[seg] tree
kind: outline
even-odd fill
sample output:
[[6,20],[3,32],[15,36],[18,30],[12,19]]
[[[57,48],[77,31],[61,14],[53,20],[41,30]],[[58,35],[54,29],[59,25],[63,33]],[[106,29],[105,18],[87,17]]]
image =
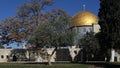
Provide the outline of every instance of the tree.
[[[65,46],[69,46],[73,45],[73,41],[74,33],[75,32],[71,31],[70,26],[70,21],[71,17],[64,11],[60,9],[58,10],[54,10],[51,12],[47,12],[44,17],[45,17],[43,22],[45,23],[40,24],[40,25],[37,31],[34,33],[29,41],[31,43],[37,46],[34,46],[38,48],[45,46],[46,45],[48,45],[56,48],[54,50],[52,53],[53,54],[51,54],[47,57],[50,57],[54,54],[57,49],[57,47]],[[47,59],[50,60],[50,59],[51,58]]]
[[45,10],[43,14],[43,10],[44,10],[46,6],[51,6],[53,3],[53,1],[49,0],[30,0],[30,2],[29,3],[25,3],[21,6],[19,8],[15,17],[8,18],[0,24],[0,32],[1,30],[0,36],[1,34],[3,41],[2,39],[3,44],[8,44],[12,43],[17,42],[17,43],[26,42],[35,48],[40,48],[46,45],[50,45],[55,47],[55,49],[51,55],[50,56],[56,51],[57,47],[62,46],[67,46],[72,45],[72,40],[73,34],[69,28],[69,25],[71,17],[65,12],[62,10],[54,10],[51,12],[45,12]]
[[12,47],[7,47],[7,49],[12,49]]
[[[48,45],[55,46],[56,50],[58,46],[65,46],[72,45],[72,34],[70,29],[69,28],[70,19],[71,17],[66,13],[62,10],[54,10],[51,12],[46,12],[42,13],[42,10],[44,10],[46,6],[50,6],[54,3],[50,0],[32,0],[28,3],[25,3],[21,6],[19,8],[15,17],[8,18],[0,24],[1,35],[3,40],[3,44],[8,44],[13,43],[15,42],[20,43],[25,41],[32,45],[32,46],[36,48],[40,48],[46,45]],[[55,51],[50,55],[51,56]]]
[[110,50],[112,51],[111,60],[113,63],[114,61],[114,53],[113,55],[114,50],[115,48],[115,50],[120,48],[119,44],[120,44],[119,40],[120,42],[120,8],[119,10],[120,6],[120,3],[119,5],[120,1],[118,0],[100,0],[100,6],[99,17],[100,21],[99,19],[99,24],[101,28],[101,36],[105,35],[105,36],[101,38],[101,41],[104,41],[100,43],[102,44],[100,45],[104,47],[105,46],[106,46],[104,50],[106,50],[103,52],[108,52],[106,51]]
[[16,42],[21,44],[21,43],[26,41],[27,42],[29,38],[30,34],[32,34],[37,28],[39,23],[41,23],[40,21],[42,18],[42,10],[44,10],[46,6],[50,6],[54,3],[50,0],[30,0],[30,1],[29,3],[25,3],[21,6],[19,8],[15,17],[11,17],[6,19],[1,23],[0,24],[0,32],[1,30],[0,34],[2,37],[2,44],[10,44]]
[[[32,43],[36,44],[35,41],[38,40],[39,44],[41,43],[40,47],[42,45],[44,46],[46,44],[51,44],[51,45],[56,47],[56,45],[60,46],[58,45],[64,45],[62,46],[66,45],[64,46],[69,45],[71,45],[72,41],[71,43],[69,42],[69,43],[67,42],[72,40],[73,39],[65,38],[69,36],[67,35],[72,35],[68,33],[72,33],[72,32],[69,27],[70,27],[69,23],[71,18],[67,13],[64,12],[66,11],[64,11],[60,9],[61,10],[54,10],[51,12],[47,12],[45,15],[45,21],[44,19],[43,23],[40,24],[38,30],[34,33],[29,41]],[[34,34],[36,36],[36,40],[34,40],[35,36],[34,38]]]
[[100,49],[99,43],[97,37],[94,32],[87,32],[82,39],[81,38],[79,42],[81,43],[78,43],[82,46],[83,50],[82,49],[83,53],[83,57],[84,56],[83,60],[85,61],[88,60],[86,61],[90,60],[93,60],[96,56],[96,54],[97,56]]

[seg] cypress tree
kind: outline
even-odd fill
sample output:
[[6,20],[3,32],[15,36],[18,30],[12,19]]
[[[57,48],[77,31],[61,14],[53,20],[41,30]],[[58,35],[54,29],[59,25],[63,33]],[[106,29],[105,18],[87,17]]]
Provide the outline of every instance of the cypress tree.
[[101,48],[105,50],[114,49],[115,49],[115,50],[120,48],[119,43],[120,45],[120,0],[100,0],[100,4],[99,15],[99,24],[101,28],[101,34],[100,32],[101,35],[100,40]]

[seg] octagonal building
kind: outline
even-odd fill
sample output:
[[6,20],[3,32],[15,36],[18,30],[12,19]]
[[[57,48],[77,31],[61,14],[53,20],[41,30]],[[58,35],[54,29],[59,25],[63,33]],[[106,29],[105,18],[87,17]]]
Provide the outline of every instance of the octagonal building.
[[73,16],[73,17],[70,24],[73,31],[74,30],[75,31],[77,35],[75,39],[76,40],[75,43],[77,43],[77,42],[80,38],[84,37],[84,35],[88,32],[92,32],[96,33],[100,31],[100,27],[98,23],[99,20],[97,16],[91,12],[84,10],[80,12],[79,12]]

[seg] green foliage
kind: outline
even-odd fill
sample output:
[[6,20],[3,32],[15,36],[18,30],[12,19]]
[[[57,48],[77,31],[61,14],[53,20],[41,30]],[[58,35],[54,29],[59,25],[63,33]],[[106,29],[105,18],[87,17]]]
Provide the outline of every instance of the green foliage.
[[7,49],[12,49],[12,47],[7,47]]
[[5,47],[1,45],[0,44],[0,49],[4,49]]
[[35,44],[37,47],[40,46],[48,45],[57,47],[58,46],[68,46],[73,45],[72,41],[73,41],[74,32],[73,32],[69,29],[70,25],[69,25],[71,17],[64,11],[60,9],[58,10],[53,10],[52,12],[48,12],[45,14],[43,23],[40,24],[38,30],[36,30],[36,31],[31,37],[29,41],[31,43]]
[[[51,6],[53,3],[53,1],[49,0],[30,0],[30,2],[26,3],[25,3],[21,6],[19,8],[15,17],[8,18],[0,24],[0,29],[1,33],[0,34],[2,37],[3,44],[8,44],[16,42],[18,43],[27,42],[31,44],[33,46],[37,47],[39,50],[39,48],[44,46],[44,45],[59,46],[65,46],[72,45],[73,38],[73,34],[69,28],[69,25],[71,17],[65,12],[62,10],[54,10],[51,12],[45,12],[46,5],[47,6]],[[44,13],[43,11],[44,9]]]
[[103,46],[108,46],[106,48],[108,49],[113,48],[117,49],[120,48],[119,44],[120,44],[119,40],[120,42],[120,0],[100,0],[100,5],[99,18],[99,22],[101,29],[101,36],[106,35],[100,39],[104,42],[101,42],[102,47]]
[[100,7],[99,11],[100,9],[99,14],[99,24],[101,28],[101,32],[98,34],[99,38],[100,47],[101,51],[101,53],[103,56],[109,58],[107,59],[109,62],[110,56],[110,49],[114,48],[115,49],[119,49],[120,47],[119,43],[120,45],[120,3],[119,5],[120,1],[120,0],[100,0]]
[[97,56],[100,50],[100,46],[98,40],[98,39],[94,33],[95,32],[88,32],[90,33],[86,33],[82,39],[79,40],[81,41],[79,41],[81,46],[83,49],[83,51],[85,55],[84,57],[87,56],[85,57],[89,59],[91,57],[92,58],[96,56],[96,54]]

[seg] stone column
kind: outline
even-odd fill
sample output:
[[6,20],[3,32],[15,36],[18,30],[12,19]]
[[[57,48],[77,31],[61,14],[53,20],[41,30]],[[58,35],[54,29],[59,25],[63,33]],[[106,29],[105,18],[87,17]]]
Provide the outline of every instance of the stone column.
[[119,54],[117,57],[117,62],[119,62],[120,61],[119,58]]
[[111,57],[110,62],[114,62],[115,54],[115,49],[111,49]]

